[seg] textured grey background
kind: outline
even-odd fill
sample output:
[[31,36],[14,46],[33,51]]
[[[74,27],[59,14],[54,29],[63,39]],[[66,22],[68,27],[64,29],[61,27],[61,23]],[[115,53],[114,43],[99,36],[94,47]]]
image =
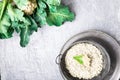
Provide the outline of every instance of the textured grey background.
[[13,38],[6,40],[0,40],[0,57],[1,61],[0,64],[1,70],[2,80],[62,80],[62,78],[59,72],[58,66],[55,63],[55,59],[64,43],[71,37],[76,34],[90,29],[95,29],[107,32],[108,33],[113,36],[120,42],[120,0],[63,0],[63,4],[64,3],[70,7],[72,11],[74,11],[76,15],[76,19],[72,22],[67,22],[63,25],[61,27],[57,27],[53,26],[52,27],[44,26],[43,28],[39,29],[37,33],[34,33],[31,37],[31,39],[29,45],[25,48],[21,48],[19,45],[19,39],[18,34],[15,33]]

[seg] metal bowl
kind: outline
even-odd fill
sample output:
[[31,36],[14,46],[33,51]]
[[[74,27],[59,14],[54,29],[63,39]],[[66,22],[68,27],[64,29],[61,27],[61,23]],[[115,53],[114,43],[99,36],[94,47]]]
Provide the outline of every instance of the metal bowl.
[[[95,30],[88,30],[90,31],[83,32],[76,35],[69,39],[64,45],[61,50],[59,55],[57,56],[56,61],[56,62],[59,66],[60,72],[63,77],[64,80],[81,80],[77,78],[71,76],[69,72],[66,68],[65,59],[66,51],[72,46],[77,43],[86,41],[92,43],[90,44],[94,44],[94,45],[99,47],[97,48],[101,48],[101,51],[104,51],[101,53],[105,53],[102,55],[105,57],[104,61],[105,59],[104,64],[105,62],[104,67],[105,65],[107,66],[103,68],[103,70],[99,76],[95,77],[92,79],[90,80],[119,80],[120,76],[120,66],[119,68],[120,64],[119,65],[120,61],[120,46],[116,40],[107,34],[103,32]],[[101,79],[101,75],[102,77],[104,79]],[[103,71],[106,70],[105,72]],[[109,71],[108,73],[106,72]],[[83,80],[85,79],[80,79]],[[107,59],[107,63],[106,61]],[[110,70],[109,68],[110,66]],[[106,69],[107,68],[109,69]]]
[[81,41],[77,41],[73,43],[68,47],[66,49],[63,53],[62,51],[60,56],[59,54],[60,59],[60,63],[59,64],[61,72],[61,74],[62,74],[64,79],[67,80],[87,80],[85,79],[79,79],[75,77],[72,76],[66,68],[65,59],[66,54],[69,49],[73,46],[79,43],[87,43],[92,44],[98,48],[100,50],[103,57],[103,68],[100,74],[97,76],[91,79],[92,80],[103,80],[108,73],[110,69],[110,58],[107,52],[101,45],[94,41],[82,40]]

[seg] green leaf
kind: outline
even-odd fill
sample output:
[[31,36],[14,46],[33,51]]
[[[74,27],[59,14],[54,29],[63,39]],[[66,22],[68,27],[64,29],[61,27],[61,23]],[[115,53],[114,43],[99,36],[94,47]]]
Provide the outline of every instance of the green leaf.
[[29,0],[13,0],[17,6],[21,9],[24,9],[27,5]]
[[33,15],[33,17],[37,23],[38,25],[39,26],[47,24],[46,23],[46,17],[47,15],[45,10],[46,6],[47,5],[43,2],[39,0],[38,1],[38,6],[36,11]]
[[81,64],[84,64],[83,59],[83,55],[78,55],[80,56],[74,56],[73,58]]
[[[73,13],[69,11],[68,7],[60,5],[61,4],[61,0],[2,0],[4,1],[0,2],[0,39],[6,39],[12,37],[14,30],[18,33],[20,33],[20,44],[23,48],[24,47],[29,43],[30,37],[31,36],[33,32],[37,31],[39,24],[39,26],[44,25],[47,23],[50,25],[54,25],[59,26],[63,24],[64,22],[68,21],[72,21],[74,19],[74,15]],[[35,13],[33,14],[32,12],[32,15],[27,13],[30,11]],[[15,2],[15,5],[12,4],[12,2]],[[36,1],[38,2],[36,5]],[[27,16],[30,15],[32,16]],[[37,5],[37,9],[36,7]]]
[[10,17],[12,24],[12,26],[16,31],[17,32],[19,33],[20,32],[20,28],[24,28],[26,26],[30,25],[30,21],[29,23],[28,20],[25,19],[24,14],[21,10],[15,8],[10,4],[8,4],[7,11],[8,9],[8,14]]
[[50,8],[50,12],[48,13],[47,22],[50,26],[54,25],[58,26],[62,25],[65,21],[72,21],[73,20],[75,16],[74,17],[74,13],[70,12],[68,8],[69,7],[63,6],[62,5],[60,6],[55,7],[57,6],[51,6]]
[[23,24],[19,25],[17,24],[21,24],[19,22],[15,21],[11,23],[13,24],[11,25],[18,34],[21,30],[20,29],[21,25],[24,26]]
[[30,27],[31,31],[31,35],[35,30],[37,33],[38,26],[34,19],[30,16],[28,16],[28,20],[29,19],[31,23]]
[[60,6],[59,5],[61,4],[61,0],[42,0],[45,2],[50,5]]
[[12,27],[11,26],[10,18],[9,17],[5,11],[3,17],[0,21],[0,39],[5,39],[13,37],[12,36],[13,31],[14,31]]
[[2,0],[4,1],[0,2],[0,39],[4,39],[11,38],[14,31],[12,27],[11,28],[11,24],[10,17],[8,15],[8,13],[6,9],[8,1],[9,0]]
[[35,31],[37,31],[37,27],[38,29],[37,25],[33,19],[29,16],[30,17],[26,17],[26,21],[27,19],[30,23],[31,21],[31,25],[26,25],[25,28],[21,28],[20,37],[21,41],[20,39],[20,44],[23,48],[24,47],[28,44],[30,39],[30,35]]
[[26,28],[24,27],[30,25],[30,22],[29,24],[25,24],[24,22],[17,21],[13,21],[11,27],[12,25],[12,29],[13,27],[18,34],[21,30],[19,29],[22,28]]
[[23,48],[24,47],[28,44],[30,39],[30,35],[35,31],[37,31],[37,27],[38,29],[37,24],[32,18],[33,17],[27,16],[25,16],[23,12],[20,10],[13,7],[12,6],[10,3],[7,8],[8,9],[8,13],[10,17],[12,24],[11,26],[15,29],[17,33],[20,33],[20,44]]
[[0,3],[0,20],[1,20],[6,8],[8,1],[9,0],[2,0]]
[[3,3],[4,2],[0,1],[0,14],[2,10]]
[[22,16],[24,16],[24,13],[20,10],[16,8],[13,8],[11,4],[8,4],[7,11],[8,9],[8,15],[10,16],[11,20],[12,21],[16,21],[21,20],[19,21],[24,21],[26,19]]

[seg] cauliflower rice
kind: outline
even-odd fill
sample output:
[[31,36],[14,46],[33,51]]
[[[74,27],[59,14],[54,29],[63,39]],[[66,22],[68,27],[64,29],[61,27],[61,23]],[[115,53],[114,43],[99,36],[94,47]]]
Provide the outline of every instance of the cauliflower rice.
[[[92,44],[86,43],[79,43],[75,45],[68,50],[65,58],[66,67],[71,75],[74,77],[76,77],[80,79],[91,79],[96,76],[97,76],[101,73],[103,66],[103,58],[101,52],[97,47]],[[81,64],[72,57],[76,56],[78,55],[83,55],[83,58],[82,59],[84,63],[82,64]]]

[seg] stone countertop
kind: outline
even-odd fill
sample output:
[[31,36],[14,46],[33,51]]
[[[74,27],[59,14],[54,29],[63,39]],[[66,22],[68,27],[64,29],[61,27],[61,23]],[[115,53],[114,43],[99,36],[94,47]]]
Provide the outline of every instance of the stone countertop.
[[1,61],[0,63],[2,80],[63,80],[60,74],[59,69],[55,62],[55,59],[58,54],[59,54],[60,50],[65,42],[71,37],[76,34],[87,30],[94,29],[100,30],[106,32],[118,40],[119,43],[120,41],[120,0],[63,0],[63,2],[64,4],[69,6],[71,10],[71,11],[75,12],[76,16],[75,20],[72,22],[68,22],[64,23],[61,27],[57,27],[53,26],[52,27],[46,26],[44,26],[31,36],[31,39],[29,45],[25,48],[21,48],[19,44],[19,38],[18,34],[14,34],[14,37],[10,39],[4,40],[0,40],[0,57]]

